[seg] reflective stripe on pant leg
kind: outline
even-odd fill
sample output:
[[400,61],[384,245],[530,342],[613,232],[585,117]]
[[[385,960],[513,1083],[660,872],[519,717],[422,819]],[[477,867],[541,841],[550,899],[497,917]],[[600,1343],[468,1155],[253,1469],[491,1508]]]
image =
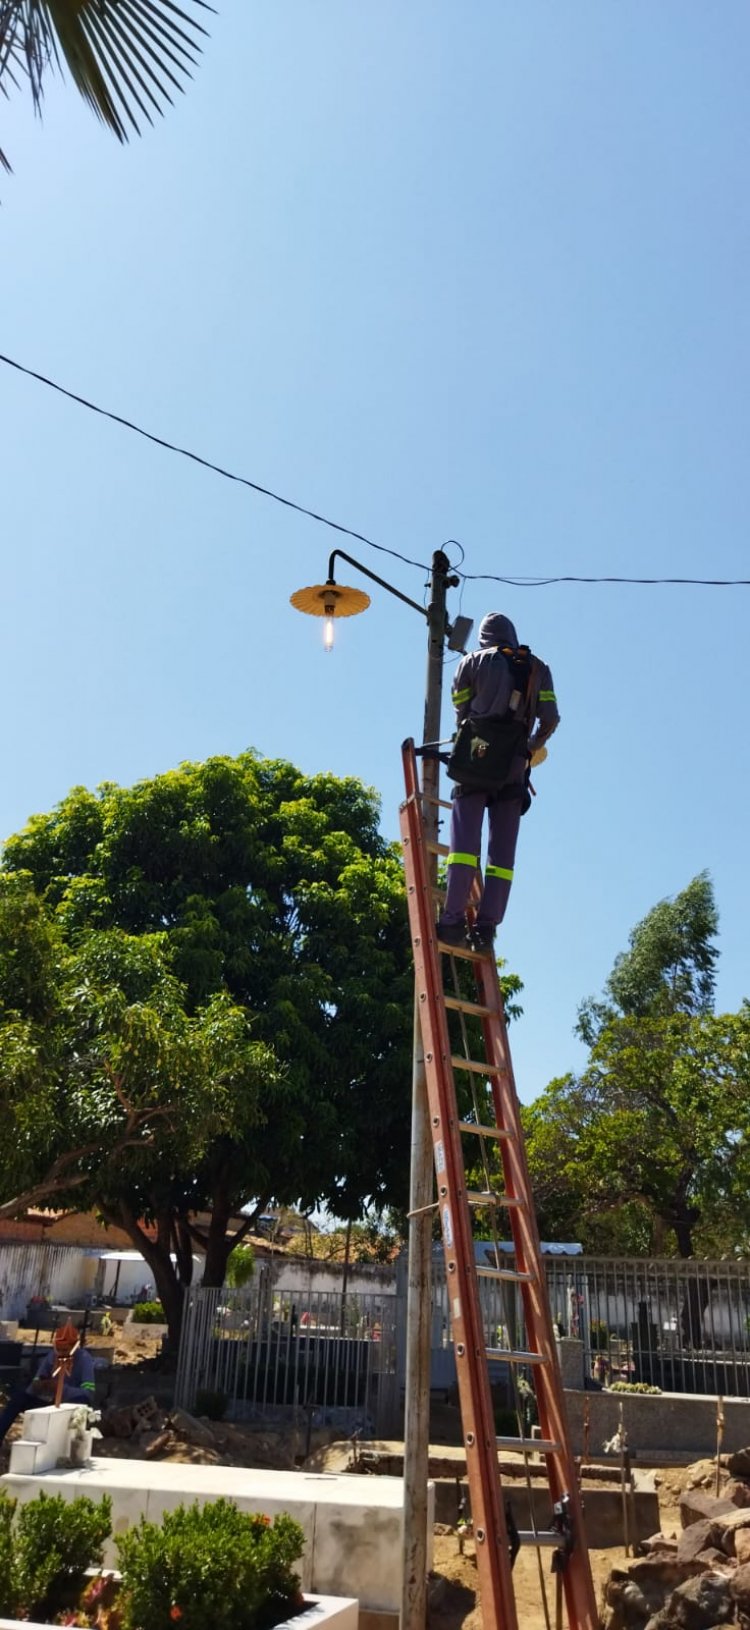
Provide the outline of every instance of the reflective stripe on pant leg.
[[482,899],[478,911],[478,919],[484,923],[499,924],[504,919],[514,874],[513,870],[520,819],[520,800],[495,800],[489,807],[489,838],[488,855]]
[[440,920],[447,925],[455,925],[463,920],[479,858],[482,822],[488,796],[483,791],[454,796],[450,824],[450,851],[448,856],[446,898]]

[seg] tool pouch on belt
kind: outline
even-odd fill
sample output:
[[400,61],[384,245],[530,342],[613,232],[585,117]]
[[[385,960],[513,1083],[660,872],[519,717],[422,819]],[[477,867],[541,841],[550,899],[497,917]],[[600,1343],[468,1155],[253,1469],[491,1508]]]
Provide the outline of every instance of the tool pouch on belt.
[[514,762],[526,752],[528,732],[525,720],[512,717],[492,717],[474,718],[470,716],[465,719],[458,730],[446,768],[447,775],[462,786],[480,788],[488,791],[499,790],[505,785]]

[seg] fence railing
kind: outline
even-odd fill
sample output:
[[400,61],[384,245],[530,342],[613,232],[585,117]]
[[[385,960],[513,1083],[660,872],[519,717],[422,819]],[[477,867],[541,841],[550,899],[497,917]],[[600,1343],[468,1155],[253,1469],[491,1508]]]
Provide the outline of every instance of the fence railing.
[[657,1385],[663,1390],[750,1398],[750,1262],[616,1259],[587,1257],[546,1259],[547,1279],[553,1316],[563,1332],[583,1340],[585,1372],[601,1382],[619,1379]]
[[[177,1403],[195,1410],[200,1392],[222,1394],[229,1420],[296,1423],[307,1430],[322,1423],[389,1437],[400,1430],[401,1391],[404,1383],[406,1314],[404,1265],[400,1262],[394,1295],[276,1288],[264,1264],[244,1291],[197,1289],[191,1293],[185,1311],[176,1385]],[[618,1379],[658,1386],[663,1390],[750,1398],[750,1262],[657,1260],[551,1255],[544,1258],[552,1316],[560,1334],[581,1340],[584,1376],[604,1385]],[[524,1347],[526,1340],[519,1287],[483,1278],[479,1283],[486,1342],[491,1346]],[[444,1266],[436,1256],[432,1276],[432,1388],[452,1387],[455,1377]],[[503,1365],[495,1363],[490,1376],[495,1383],[508,1379]]]
[[395,1349],[395,1297],[276,1288],[261,1268],[250,1286],[240,1292],[202,1288],[191,1292],[184,1315],[176,1385],[176,1402],[190,1410],[200,1406],[199,1394],[220,1394],[228,1419],[270,1423],[295,1421],[301,1426],[332,1424],[347,1432],[355,1430],[377,1434],[392,1430],[398,1407]]

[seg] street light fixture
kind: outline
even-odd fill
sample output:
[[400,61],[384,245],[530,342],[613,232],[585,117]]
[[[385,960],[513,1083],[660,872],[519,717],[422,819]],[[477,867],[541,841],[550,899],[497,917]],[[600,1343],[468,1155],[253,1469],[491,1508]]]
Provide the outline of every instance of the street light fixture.
[[[431,1347],[430,1289],[434,1167],[421,1030],[415,994],[408,1258],[403,1567],[401,1630],[424,1630],[426,1619],[427,1538],[427,1497],[429,1466],[429,1410]],[[340,549],[330,555],[327,583],[300,590],[290,597],[297,610],[326,618],[325,648],[332,648],[334,618],[363,612],[371,602],[365,593],[336,583],[333,568],[337,555],[425,618],[429,632],[423,743],[437,743],[440,733],[444,648],[463,652],[473,621],[458,616],[451,626],[446,613],[446,591],[460,583],[443,551],[433,553],[428,606],[419,604]],[[430,883],[437,884],[439,759],[433,754],[424,758],[422,779],[423,817],[430,850]]]
[[[337,583],[334,574],[334,563],[337,558],[344,560],[388,592],[414,609],[429,622],[430,609],[407,596],[387,581],[342,550],[336,549],[330,554],[327,582],[297,590],[290,598],[290,602],[299,612],[325,618],[324,647],[327,651],[333,648],[335,618],[355,615],[367,609],[371,603],[370,596],[358,589]],[[445,616],[443,636],[450,650],[464,652],[473,624],[471,619],[458,615],[452,625]],[[445,588],[458,585],[458,577],[445,575],[448,564],[441,552],[437,552],[445,563],[443,570]],[[435,567],[436,554],[433,561],[433,572]]]

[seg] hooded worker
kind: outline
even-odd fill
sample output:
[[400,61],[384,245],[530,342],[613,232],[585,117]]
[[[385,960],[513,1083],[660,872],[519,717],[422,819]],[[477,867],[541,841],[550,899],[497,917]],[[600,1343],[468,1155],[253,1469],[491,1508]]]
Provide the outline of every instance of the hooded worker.
[[95,1378],[94,1363],[90,1352],[80,1345],[80,1335],[74,1326],[69,1323],[56,1331],[53,1338],[53,1347],[42,1360],[35,1377],[27,1388],[15,1390],[0,1415],[0,1443],[17,1417],[28,1410],[59,1402],[88,1404],[93,1407],[95,1396]]
[[[467,942],[478,951],[491,950],[497,925],[503,920],[513,879],[515,854],[520,819],[530,803],[528,788],[530,766],[560,722],[550,669],[519,642],[513,622],[500,612],[486,614],[479,629],[479,648],[463,657],[455,673],[451,694],[457,717],[457,731],[447,771],[455,783],[451,816],[446,899],[437,927],[438,940],[450,948]],[[481,897],[471,930],[467,928],[466,910],[480,858],[482,825],[485,809],[488,813],[488,851]]]

